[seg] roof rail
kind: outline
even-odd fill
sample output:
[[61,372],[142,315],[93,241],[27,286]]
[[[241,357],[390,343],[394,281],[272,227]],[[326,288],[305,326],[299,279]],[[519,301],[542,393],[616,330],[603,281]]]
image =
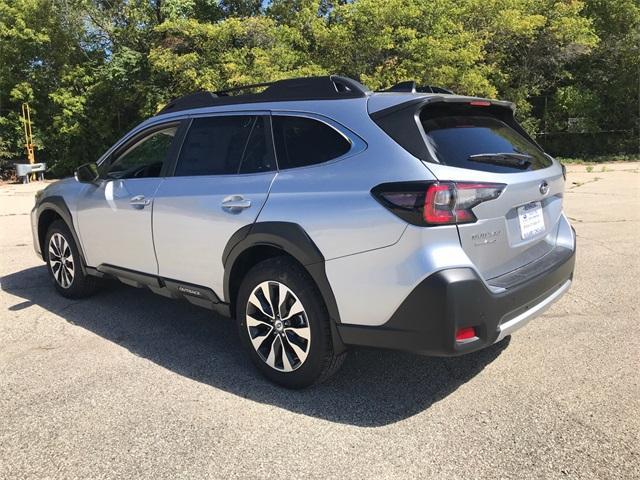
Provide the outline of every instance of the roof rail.
[[[323,100],[360,98],[365,97],[369,90],[357,81],[350,78],[334,75],[315,77],[306,77],[280,80],[274,82],[260,83],[230,88],[213,92],[201,91],[175,99],[168,103],[158,114],[162,114],[189,109],[212,106],[266,102],[301,100]],[[230,95],[231,92],[235,92],[255,89],[262,87],[266,87],[261,93]]]
[[386,90],[382,90],[382,92],[395,92],[418,93],[432,93],[451,94],[455,94],[452,91],[441,87],[427,85],[423,86],[416,86],[416,81],[404,81],[394,85]]

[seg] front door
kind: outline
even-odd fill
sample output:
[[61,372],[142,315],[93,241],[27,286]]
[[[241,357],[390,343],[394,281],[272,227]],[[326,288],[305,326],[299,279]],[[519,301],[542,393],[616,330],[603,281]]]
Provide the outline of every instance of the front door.
[[164,169],[178,128],[177,124],[159,126],[138,136],[114,154],[113,160],[101,165],[101,181],[96,185],[89,185],[78,200],[78,226],[84,253],[88,266],[97,267],[105,264],[151,274],[157,274],[157,263],[155,255],[152,234],[152,212],[154,195],[163,180]]
[[153,226],[155,246],[159,265],[159,275],[165,278],[207,287],[222,298],[224,269],[222,263],[223,250],[231,236],[239,229],[254,222],[267,198],[276,170],[268,116],[259,114],[240,114],[211,116],[194,119],[186,136],[172,177],[168,176],[155,194]]

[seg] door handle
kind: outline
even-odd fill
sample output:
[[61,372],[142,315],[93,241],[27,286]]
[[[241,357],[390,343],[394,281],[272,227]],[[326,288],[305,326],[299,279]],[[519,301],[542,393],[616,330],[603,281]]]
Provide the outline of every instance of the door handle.
[[144,195],[137,195],[132,197],[131,197],[129,201],[130,205],[143,208],[151,203],[151,199],[146,199]]
[[222,200],[222,208],[232,213],[236,213],[244,209],[250,208],[252,202],[240,195],[231,195]]

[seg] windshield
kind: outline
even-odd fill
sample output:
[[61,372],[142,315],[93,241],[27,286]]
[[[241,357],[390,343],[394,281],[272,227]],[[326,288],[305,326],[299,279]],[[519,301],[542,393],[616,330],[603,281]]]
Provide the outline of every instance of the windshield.
[[427,116],[424,110],[421,115],[421,120],[431,150],[441,164],[457,167],[502,173],[510,173],[526,170],[535,170],[548,167],[552,162],[542,151],[504,122],[495,117],[479,115],[447,115]]

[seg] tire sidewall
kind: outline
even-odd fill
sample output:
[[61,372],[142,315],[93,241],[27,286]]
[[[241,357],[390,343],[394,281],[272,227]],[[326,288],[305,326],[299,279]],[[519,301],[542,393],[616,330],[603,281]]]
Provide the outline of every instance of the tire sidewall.
[[[248,272],[239,289],[236,306],[236,320],[241,341],[257,368],[269,379],[288,388],[303,388],[316,382],[323,372],[327,356],[331,351],[331,341],[328,326],[328,314],[315,285],[302,268],[292,261],[280,258],[267,260],[257,265]],[[296,295],[303,306],[309,323],[311,335],[311,344],[309,353],[304,363],[297,369],[291,372],[281,372],[274,369],[265,363],[253,347],[246,325],[246,309],[248,298],[257,285],[266,281],[276,281],[285,285]]]
[[[57,291],[64,296],[72,297],[81,293],[84,286],[84,276],[82,270],[81,259],[80,254],[70,230],[64,222],[58,220],[52,223],[47,232],[44,247],[48,272],[52,282]],[[57,233],[63,236],[70,248],[73,256],[74,268],[74,276],[70,286],[67,288],[62,287],[55,279],[51,266],[49,255],[49,246],[51,237]]]

